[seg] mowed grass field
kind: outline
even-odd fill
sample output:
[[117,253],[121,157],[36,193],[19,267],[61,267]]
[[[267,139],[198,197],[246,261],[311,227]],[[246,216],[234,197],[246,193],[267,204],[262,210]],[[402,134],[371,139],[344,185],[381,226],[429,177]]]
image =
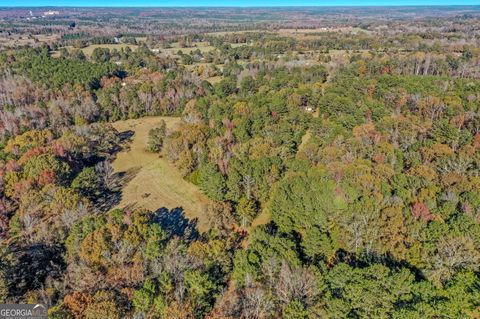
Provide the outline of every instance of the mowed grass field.
[[156,210],[163,207],[170,209],[179,207],[183,208],[186,217],[190,219],[198,218],[198,227],[200,231],[208,230],[208,221],[205,211],[209,200],[196,186],[184,180],[175,167],[157,154],[146,152],[146,145],[148,137],[148,133],[151,128],[157,127],[162,120],[166,121],[168,131],[180,123],[180,118],[172,117],[144,117],[146,118],[119,121],[112,124],[120,132],[133,131],[135,135],[131,136],[131,141],[124,145],[124,150],[118,153],[112,165],[116,172],[123,172],[133,177],[123,186],[121,202],[116,206],[119,208],[128,207],[141,207],[151,210]]
[[[130,47],[134,52],[138,47],[138,45],[126,44],[118,43],[120,44],[101,44],[89,45],[81,49],[83,52],[87,57],[91,57],[92,54],[95,48],[107,48],[111,50],[115,49],[119,50],[123,48]],[[60,56],[60,52],[58,49],[57,51],[53,51],[52,56],[54,57],[58,57]],[[75,49],[71,46],[66,46],[65,48],[70,52],[74,50]]]
[[123,48],[129,47],[134,51],[139,47],[136,45],[118,43],[120,44],[108,44],[90,45],[81,49],[85,55],[89,56],[90,57],[95,49],[98,48],[107,48],[111,50],[115,49],[119,50]]
[[[191,54],[198,49],[203,54],[216,49],[212,46],[208,43],[210,42],[202,41],[204,42],[195,42],[191,45],[193,46],[185,47],[181,47],[178,42],[176,42],[172,43],[170,48],[161,48],[159,49],[160,53],[162,53],[168,56],[173,56],[178,57],[177,53],[180,49],[183,53],[187,54]],[[244,45],[250,45],[246,43],[228,43],[233,47],[238,47]]]

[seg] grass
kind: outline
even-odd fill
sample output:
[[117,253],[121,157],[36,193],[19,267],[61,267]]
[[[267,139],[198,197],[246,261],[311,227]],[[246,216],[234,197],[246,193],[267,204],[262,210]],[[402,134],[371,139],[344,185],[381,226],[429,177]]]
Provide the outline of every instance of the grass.
[[183,53],[189,54],[194,51],[198,49],[203,53],[209,52],[210,51],[214,49],[214,47],[210,46],[208,42],[196,42],[190,47],[180,47],[179,42],[174,42],[176,43],[172,43],[170,48],[163,48],[159,49],[161,53],[162,53],[168,56],[173,56],[178,57],[177,53],[180,49]]
[[145,150],[149,130],[159,125],[162,119],[167,123],[167,129],[171,129],[180,123],[180,118],[172,117],[146,117],[144,118],[114,122],[113,126],[120,132],[132,130],[134,134],[127,148],[118,154],[112,165],[116,172],[135,172],[133,178],[123,187],[121,201],[117,207],[141,207],[151,210],[156,210],[163,207],[170,209],[179,207],[183,208],[186,217],[190,219],[198,218],[198,227],[200,231],[208,230],[208,221],[205,211],[209,201],[203,193],[194,185],[184,180],[175,167],[157,154],[151,153]]
[[12,35],[8,36],[3,33],[0,37],[0,48],[8,47],[23,46],[27,45],[32,46],[39,45],[43,43],[52,43],[58,40],[59,36],[54,34],[50,35],[33,35],[29,36],[25,35]]
[[220,82],[223,78],[222,76],[216,76],[212,77],[205,79],[212,84],[215,84]]
[[[187,54],[191,54],[198,49],[203,54],[216,49],[212,46],[208,43],[210,42],[202,41],[204,42],[195,42],[189,47],[180,47],[179,43],[177,42],[172,43],[170,48],[161,48],[159,49],[160,53],[162,53],[169,56],[178,57],[177,53],[180,49],[183,53]],[[240,43],[228,43],[233,47],[238,47],[244,45],[248,45],[250,44]]]
[[263,208],[258,216],[253,220],[251,225],[250,227],[250,231],[251,231],[257,227],[263,225],[267,224],[269,223],[271,219],[270,212],[265,208]]
[[301,40],[319,38],[321,37],[320,34],[327,32],[347,33],[351,33],[355,34],[361,32],[370,34],[371,32],[367,30],[359,28],[353,27],[323,27],[325,28],[303,29],[282,29],[278,30],[277,34],[284,36],[288,36],[296,38]]
[[92,54],[95,48],[107,48],[111,50],[115,49],[119,50],[122,48],[130,47],[132,50],[136,50],[138,47],[137,45],[127,44],[101,44],[97,45],[90,45],[86,47],[81,49],[85,55],[89,56],[89,58]]
[[[87,57],[91,57],[92,54],[95,48],[108,48],[111,50],[115,49],[119,50],[122,48],[130,47],[134,52],[138,47],[138,45],[127,44],[123,44],[119,43],[121,44],[102,44],[90,45],[81,49],[83,52]],[[52,52],[52,57],[56,57],[54,58],[60,57],[60,50],[58,50]],[[65,48],[70,52],[74,49],[72,46],[66,46]]]

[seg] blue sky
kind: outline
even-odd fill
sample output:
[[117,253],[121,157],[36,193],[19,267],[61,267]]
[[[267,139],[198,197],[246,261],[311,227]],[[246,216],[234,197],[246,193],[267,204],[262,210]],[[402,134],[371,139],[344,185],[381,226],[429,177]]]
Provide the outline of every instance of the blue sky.
[[117,7],[126,6],[132,7],[139,6],[213,6],[371,6],[414,5],[480,5],[480,0],[389,0],[297,0],[236,0],[232,1],[224,0],[154,0],[58,0],[0,0],[0,6],[19,6],[23,7],[38,6],[113,6]]

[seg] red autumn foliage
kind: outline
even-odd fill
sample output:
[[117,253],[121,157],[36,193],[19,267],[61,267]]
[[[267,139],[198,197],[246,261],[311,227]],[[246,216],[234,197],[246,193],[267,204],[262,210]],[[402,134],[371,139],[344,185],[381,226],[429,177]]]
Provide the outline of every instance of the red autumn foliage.
[[387,66],[385,66],[381,68],[380,73],[381,74],[391,74],[392,72],[391,68]]
[[37,183],[40,186],[44,186],[46,185],[55,183],[56,179],[56,176],[54,171],[46,169],[42,171],[38,178]]
[[54,153],[55,154],[61,157],[65,157],[67,156],[67,152],[64,146],[59,143],[52,143],[52,149]]
[[5,164],[5,168],[6,172],[10,172],[17,171],[21,168],[20,167],[17,162],[13,159],[11,160],[10,160]]
[[65,296],[64,299],[64,303],[67,308],[77,317],[81,317],[86,309],[90,303],[92,299],[90,295],[80,292],[75,291],[71,294]]
[[384,154],[380,153],[376,153],[372,156],[372,160],[376,163],[381,164],[385,163],[386,158]]
[[14,185],[15,197],[19,197],[23,194],[32,189],[35,184],[35,183],[34,179],[30,178],[18,182]]
[[474,137],[473,141],[473,145],[476,149],[480,149],[480,133],[476,133],[476,135]]
[[105,76],[101,78],[100,82],[100,86],[103,88],[107,88],[112,85],[121,81],[116,77],[107,77]]
[[24,164],[25,163],[30,159],[33,157],[41,155],[47,153],[47,148],[43,147],[35,147],[33,148],[28,150],[18,161],[20,165]]
[[412,209],[411,209],[413,217],[417,220],[432,221],[437,219],[437,217],[431,213],[426,205],[420,202],[415,202],[417,203],[413,204]]
[[335,194],[337,197],[341,197],[342,199],[346,199],[347,197],[347,195],[343,189],[337,186],[335,189]]

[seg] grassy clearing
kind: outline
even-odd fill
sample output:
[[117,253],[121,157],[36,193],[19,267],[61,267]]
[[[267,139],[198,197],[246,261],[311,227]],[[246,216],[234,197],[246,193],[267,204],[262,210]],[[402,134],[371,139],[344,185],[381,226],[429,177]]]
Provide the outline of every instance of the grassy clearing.
[[99,45],[90,45],[86,47],[81,49],[86,56],[90,57],[92,54],[95,48],[107,48],[111,50],[115,49],[119,50],[123,48],[130,47],[134,52],[138,47],[137,45],[127,44],[101,44]]
[[262,32],[266,33],[270,33],[272,32],[260,29],[253,29],[251,30],[232,31],[224,31],[210,32],[206,33],[207,35],[218,36],[222,36],[230,34],[236,34],[255,33]]
[[178,57],[177,53],[180,49],[183,53],[187,54],[190,54],[198,49],[203,53],[209,52],[210,51],[214,49],[216,49],[207,42],[197,42],[193,43],[193,46],[189,47],[180,47],[179,42],[174,42],[176,43],[172,43],[170,48],[163,48],[159,49],[161,54],[162,53],[168,56],[173,56]]
[[133,177],[123,188],[121,201],[117,207],[122,208],[127,206],[132,207],[141,207],[151,210],[156,210],[163,207],[170,209],[178,207],[183,208],[186,217],[190,219],[198,218],[198,228],[204,232],[208,227],[208,222],[204,207],[210,202],[196,186],[184,180],[177,170],[166,160],[153,153],[147,152],[145,149],[149,130],[159,125],[161,119],[165,120],[168,129],[172,129],[180,123],[180,118],[170,117],[145,117],[145,118],[114,122],[113,126],[120,132],[133,131],[134,133],[127,147],[118,154],[112,165],[116,172],[132,173]]
[[38,46],[44,43],[52,43],[58,40],[59,36],[57,35],[29,35],[31,36],[23,35],[13,35],[7,36],[9,35],[2,34],[0,37],[0,48],[6,47],[29,46]]
[[[81,49],[83,52],[87,57],[91,57],[92,54],[95,48],[107,48],[111,50],[115,49],[119,50],[123,48],[130,47],[134,52],[138,47],[138,45],[126,44],[100,44],[98,45],[90,45],[86,47]],[[60,57],[60,50],[58,50],[52,52],[52,57]],[[71,46],[66,46],[65,48],[70,52],[75,49]]]
[[223,78],[222,76],[216,76],[212,77],[205,79],[212,84],[215,84],[220,82]]
[[265,208],[264,208],[257,217],[253,220],[251,225],[250,227],[250,231],[252,231],[254,229],[259,226],[264,225],[269,223],[271,219],[270,212]]
[[354,34],[362,32],[370,34],[371,31],[355,27],[334,27],[336,28],[328,27],[322,27],[324,28],[304,29],[280,29],[277,33],[282,36],[288,36],[293,37],[304,40],[310,38],[308,39],[320,38],[322,33],[330,32],[345,33]]

